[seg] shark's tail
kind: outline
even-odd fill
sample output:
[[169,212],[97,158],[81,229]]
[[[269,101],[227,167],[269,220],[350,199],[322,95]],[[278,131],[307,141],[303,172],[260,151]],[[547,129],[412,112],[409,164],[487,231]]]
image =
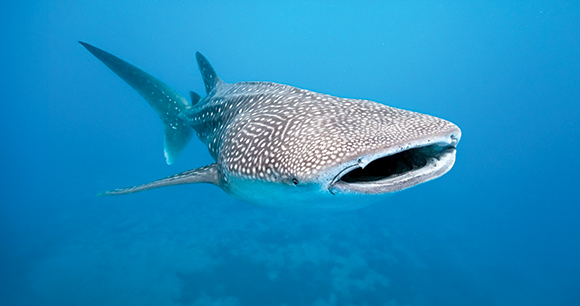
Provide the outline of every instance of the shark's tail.
[[[84,47],[107,66],[140,94],[151,106],[162,120],[164,127],[164,148],[166,160],[168,164],[174,163],[185,148],[193,134],[193,129],[183,120],[185,111],[193,106],[180,94],[161,81],[138,68],[111,54],[93,46],[79,41]],[[195,102],[200,99],[198,95],[197,98]]]

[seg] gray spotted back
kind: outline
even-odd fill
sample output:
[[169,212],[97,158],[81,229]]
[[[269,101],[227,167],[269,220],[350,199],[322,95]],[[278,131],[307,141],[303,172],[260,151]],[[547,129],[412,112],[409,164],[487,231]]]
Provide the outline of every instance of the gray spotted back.
[[363,154],[378,152],[386,148],[402,145],[411,140],[452,129],[456,126],[445,120],[427,115],[386,106],[372,101],[340,98],[280,84],[265,82],[243,82],[232,84],[221,84],[202,101],[190,119],[201,140],[208,145],[210,153],[220,166],[219,172],[222,180],[227,180],[228,176],[242,176],[265,181],[297,182],[316,179],[316,175],[335,165],[358,158]]

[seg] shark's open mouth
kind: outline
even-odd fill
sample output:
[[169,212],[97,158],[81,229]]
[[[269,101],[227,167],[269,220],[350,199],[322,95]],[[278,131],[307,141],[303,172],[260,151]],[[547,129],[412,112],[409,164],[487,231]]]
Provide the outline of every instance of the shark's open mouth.
[[441,154],[447,150],[455,150],[449,146],[431,145],[427,146],[408,150],[392,155],[383,157],[375,160],[368,164],[364,169],[359,167],[356,168],[339,178],[346,183],[353,183],[375,181],[385,179],[406,173],[419,169],[427,165],[430,159],[438,159]]
[[412,148],[393,154],[381,157],[371,161],[363,167],[355,165],[343,170],[335,179],[329,188],[332,193],[338,192],[375,194],[399,191],[436,178],[444,174],[453,166],[455,159],[455,146],[448,143],[439,142],[434,144]]

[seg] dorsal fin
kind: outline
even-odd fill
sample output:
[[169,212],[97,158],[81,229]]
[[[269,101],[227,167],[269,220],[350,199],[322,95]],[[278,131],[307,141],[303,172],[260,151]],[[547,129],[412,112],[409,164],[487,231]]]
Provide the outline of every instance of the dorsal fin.
[[196,51],[196,57],[197,61],[204,83],[207,95],[219,84],[223,82],[219,77],[207,59],[200,53]]
[[192,91],[190,91],[189,94],[190,94],[191,104],[192,106],[198,103],[201,98],[198,94]]

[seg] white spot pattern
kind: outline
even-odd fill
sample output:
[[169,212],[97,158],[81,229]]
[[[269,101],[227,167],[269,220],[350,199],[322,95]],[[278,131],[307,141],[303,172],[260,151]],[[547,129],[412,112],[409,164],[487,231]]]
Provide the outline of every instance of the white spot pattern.
[[293,183],[294,178],[299,182],[315,179],[320,172],[338,164],[356,159],[362,155],[380,151],[386,148],[402,145],[416,139],[456,128],[454,124],[436,117],[391,107],[371,101],[341,98],[270,82],[241,82],[233,84],[221,84],[191,109],[186,118],[197,132],[201,140],[208,145],[210,153],[219,166],[220,179],[227,184],[228,175],[243,175],[258,180]]

